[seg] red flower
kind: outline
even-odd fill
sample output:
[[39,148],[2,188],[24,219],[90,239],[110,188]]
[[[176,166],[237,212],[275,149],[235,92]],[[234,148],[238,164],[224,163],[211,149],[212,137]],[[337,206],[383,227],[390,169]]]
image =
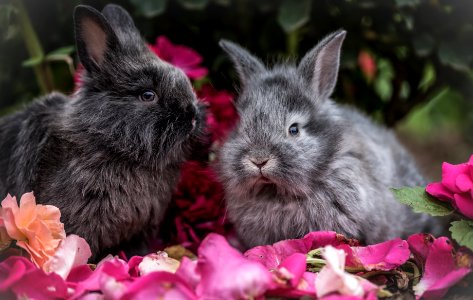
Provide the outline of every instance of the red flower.
[[368,80],[369,81],[373,80],[376,74],[377,69],[375,60],[373,56],[368,52],[363,50],[364,51],[360,51],[358,58],[358,63],[363,73]]
[[226,138],[228,134],[233,128],[238,120],[238,114],[234,104],[234,96],[226,91],[218,91],[208,84],[203,86],[197,93],[198,97],[202,99],[203,102],[209,104],[209,110],[207,114],[207,123],[208,129],[211,135],[211,141],[222,141]]
[[229,233],[229,229],[228,222],[225,218],[225,207],[223,201],[223,191],[222,187],[217,181],[213,170],[204,163],[195,161],[189,161],[182,166],[181,173],[181,178],[173,197],[172,205],[169,214],[173,221],[175,228],[171,234],[173,243],[178,243],[193,250],[195,250],[206,235],[211,232],[216,232],[224,235]]
[[208,72],[206,68],[199,66],[202,61],[202,56],[192,49],[188,47],[181,45],[176,45],[169,41],[167,37],[163,36],[159,36],[156,40],[155,45],[149,45],[150,49],[159,57],[163,60],[179,68],[191,79],[199,79],[206,76]]

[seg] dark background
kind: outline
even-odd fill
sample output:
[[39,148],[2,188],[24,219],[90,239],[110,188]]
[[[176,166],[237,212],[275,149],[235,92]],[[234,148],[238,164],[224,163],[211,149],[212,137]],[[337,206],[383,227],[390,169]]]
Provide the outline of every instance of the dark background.
[[[158,35],[166,35],[173,43],[187,45],[199,52],[204,58],[203,65],[209,69],[209,80],[218,89],[234,90],[236,78],[230,63],[216,44],[222,37],[238,42],[269,62],[299,58],[329,32],[343,27],[348,33],[343,49],[340,76],[334,97],[337,101],[356,105],[378,121],[394,128],[408,147],[415,153],[421,166],[430,177],[440,177],[440,162],[445,161],[456,163],[467,161],[473,149],[473,1],[465,0],[324,0],[275,1],[265,0],[118,0],[114,2],[123,6],[129,11],[146,40],[153,45]],[[43,0],[0,0],[0,116],[9,113],[42,94],[55,89],[69,94],[73,89],[72,68],[78,63],[73,48],[72,12],[76,4],[89,4],[100,10],[111,1]],[[368,71],[366,63],[376,70]],[[26,29],[29,21],[32,30]]]

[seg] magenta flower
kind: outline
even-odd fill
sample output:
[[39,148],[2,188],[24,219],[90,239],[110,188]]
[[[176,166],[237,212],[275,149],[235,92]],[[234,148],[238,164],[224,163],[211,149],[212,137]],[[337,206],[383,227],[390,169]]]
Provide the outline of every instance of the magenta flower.
[[187,257],[183,257],[182,259],[179,267],[175,274],[186,281],[188,285],[192,287],[194,290],[196,286],[197,286],[201,279],[200,273],[199,275],[196,270],[197,266],[197,262],[196,260],[192,260]]
[[426,190],[429,194],[442,200],[449,202],[457,208],[459,212],[469,218],[473,219],[473,154],[467,163],[465,163],[454,165],[444,162],[442,165],[442,178],[441,182],[431,183],[427,185]]
[[[351,249],[353,258],[358,264],[368,271],[373,270],[384,270],[386,271],[394,269],[404,264],[409,258],[410,252],[408,243],[404,240],[398,238],[396,239],[381,243],[364,247],[352,247]],[[347,263],[347,265],[351,265]]]
[[[425,256],[425,261],[424,273],[419,283],[414,288],[415,293],[418,298],[423,297],[429,299],[441,299],[447,293],[448,289],[454,285],[467,275],[471,270],[466,267],[459,267],[456,262],[455,256],[453,253],[454,249],[449,239],[445,237],[441,237],[432,241],[421,239],[421,235],[414,235],[409,238],[410,245],[415,255]],[[420,257],[419,260],[422,261],[424,257]]]
[[17,298],[41,299],[68,298],[67,286],[63,279],[58,275],[54,273],[47,274],[42,270],[38,268],[30,261],[23,257],[13,256],[0,263],[0,294],[5,295],[16,295]]
[[134,282],[129,285],[119,299],[124,300],[132,299],[137,300],[158,299],[188,300],[197,299],[192,290],[184,280],[172,273],[166,272],[152,272],[145,276],[137,278]]
[[167,37],[163,36],[159,36],[156,40],[155,45],[149,45],[150,49],[159,57],[163,60],[179,68],[191,79],[199,79],[206,76],[209,71],[205,68],[200,66],[202,60],[202,56],[192,49],[188,47],[181,45],[176,45],[172,43]]
[[313,296],[315,293],[315,280],[316,274],[311,272],[306,272],[306,255],[299,253],[294,253],[284,260],[277,269],[273,271],[275,286],[268,293],[268,295],[273,295],[279,297],[287,297],[294,298],[309,295]]
[[241,253],[229,245],[223,236],[216,234],[209,234],[204,240],[199,248],[198,255],[197,271],[201,276],[201,280],[196,289],[197,296],[202,299],[243,299],[256,298],[263,295],[272,283],[272,275],[264,266],[257,262],[246,259]]
[[297,253],[307,254],[311,250],[323,247],[327,245],[330,245],[335,247],[347,243],[352,243],[342,236],[330,231],[320,231],[318,232],[312,232],[308,234],[301,239],[291,239],[278,242],[272,245],[260,246],[255,247],[245,252],[244,256],[251,260],[260,262],[270,270],[275,269],[279,266],[280,262],[284,260],[292,254]]

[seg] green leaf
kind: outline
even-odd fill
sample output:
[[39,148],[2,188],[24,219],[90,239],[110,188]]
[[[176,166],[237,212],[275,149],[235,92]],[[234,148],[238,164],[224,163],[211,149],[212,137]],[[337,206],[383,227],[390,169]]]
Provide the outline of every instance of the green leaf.
[[163,13],[165,9],[166,4],[166,0],[130,0],[130,1],[136,8],[138,12],[139,13],[144,16],[148,18],[151,18],[159,15]]
[[445,216],[450,214],[453,212],[453,208],[449,205],[436,199],[425,192],[425,187],[404,187],[406,188],[395,189],[391,189],[393,193],[398,200],[400,202],[411,207],[414,212],[421,213],[425,213],[429,214],[433,216]]
[[25,67],[33,67],[38,65],[42,63],[44,59],[44,57],[43,56],[39,56],[37,57],[33,57],[22,62],[22,66]]
[[209,1],[210,0],[178,0],[179,3],[185,8],[189,10],[201,10],[205,8]]
[[282,4],[279,10],[278,18],[278,22],[282,27],[286,33],[292,32],[298,29],[304,25],[308,22],[310,18],[311,6],[311,0],[301,0],[295,1],[287,0],[283,0]]
[[459,221],[455,221],[451,223],[450,231],[452,234],[452,238],[458,242],[461,246],[465,246],[472,250],[473,250],[473,221],[463,220]]
[[72,46],[65,46],[57,49],[47,54],[46,57],[50,56],[63,55],[68,55],[72,54],[75,50],[74,46],[70,45]]
[[472,58],[472,53],[463,45],[455,43],[444,43],[439,46],[438,55],[440,60],[443,64],[448,65],[455,69],[459,71],[470,71],[469,64]]

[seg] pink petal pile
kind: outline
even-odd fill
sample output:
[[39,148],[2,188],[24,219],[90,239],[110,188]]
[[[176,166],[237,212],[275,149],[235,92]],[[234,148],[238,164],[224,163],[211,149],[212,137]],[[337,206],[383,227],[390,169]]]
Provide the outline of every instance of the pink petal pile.
[[[68,237],[59,248],[51,265],[56,267],[41,269],[24,257],[12,256],[0,263],[0,297],[46,299],[146,299],[160,297],[166,299],[263,299],[268,296],[298,298],[304,296],[321,299],[376,299],[383,287],[364,278],[363,274],[401,270],[405,264],[415,262],[423,272],[420,281],[413,287],[417,298],[441,299],[450,287],[462,280],[471,270],[470,266],[459,263],[462,254],[456,254],[449,240],[445,237],[437,238],[424,234],[412,235],[407,241],[399,239],[365,247],[355,246],[353,241],[333,232],[313,232],[300,239],[282,241],[275,244],[256,247],[243,254],[231,246],[223,236],[212,233],[205,238],[198,249],[197,259],[183,258],[179,261],[169,257],[164,251],[141,257],[135,256],[128,260],[110,256],[104,259],[94,268],[84,263],[91,253],[80,254],[77,237]],[[322,265],[317,272],[309,271],[314,262]],[[313,253],[320,253],[320,258],[314,258]],[[67,239],[73,240],[68,247]]]

